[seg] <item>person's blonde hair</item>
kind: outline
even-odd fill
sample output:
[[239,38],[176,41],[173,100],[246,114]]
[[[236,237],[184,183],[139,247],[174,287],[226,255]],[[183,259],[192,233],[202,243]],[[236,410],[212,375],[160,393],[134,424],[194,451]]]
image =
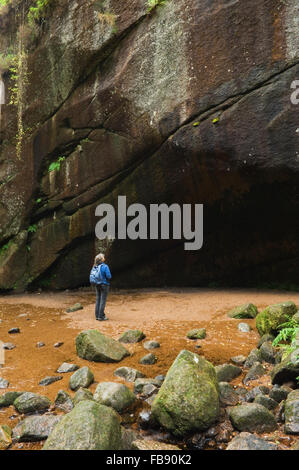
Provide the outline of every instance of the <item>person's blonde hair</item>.
[[94,266],[96,266],[100,264],[104,261],[105,257],[106,256],[102,253],[101,253],[97,255],[96,256],[94,260]]

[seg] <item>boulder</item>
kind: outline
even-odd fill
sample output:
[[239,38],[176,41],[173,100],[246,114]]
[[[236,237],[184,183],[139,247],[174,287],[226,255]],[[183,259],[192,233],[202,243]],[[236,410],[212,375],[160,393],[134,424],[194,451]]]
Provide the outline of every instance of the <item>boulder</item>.
[[273,431],[277,428],[277,424],[273,414],[269,410],[263,406],[259,404],[253,403],[249,403],[233,407],[229,411],[229,417],[234,427],[239,431],[243,431],[256,432],[260,433]]
[[242,373],[242,369],[240,367],[230,364],[223,364],[215,367],[216,375],[219,382],[229,382],[240,375]]
[[73,401],[69,394],[63,390],[59,390],[57,394],[55,400],[54,405],[55,403],[55,408],[61,409],[67,413],[71,411],[73,409],[74,405]]
[[12,434],[11,430],[8,426],[4,425],[0,425],[0,450],[5,450],[9,448],[12,443]]
[[275,364],[275,360],[276,352],[271,342],[267,341],[265,341],[260,347],[260,351],[262,360],[266,362],[271,364]]
[[262,376],[266,373],[266,369],[258,362],[257,362],[253,364],[253,365],[249,370],[243,380],[243,382],[245,385],[252,380],[255,380]]
[[196,354],[183,350],[179,354],[170,368],[162,385],[152,405],[152,414],[154,419],[163,427],[177,436],[183,436],[193,431],[199,431],[207,429],[217,420],[219,413],[219,388],[215,370],[212,364]]
[[70,378],[69,382],[69,386],[71,390],[77,390],[81,387],[84,388],[88,388],[94,381],[94,376],[91,370],[86,366],[85,367],[78,369]]
[[29,392],[25,392],[17,398],[14,402],[14,406],[19,413],[24,414],[36,412],[44,412],[49,409],[51,405],[51,401],[47,397],[43,396],[33,393]]
[[99,403],[113,408],[118,412],[122,412],[128,408],[133,404],[136,399],[135,395],[130,391],[128,387],[123,384],[121,384],[110,382],[104,382],[99,384],[98,383],[94,396],[94,400]]
[[128,367],[121,367],[117,369],[116,369],[114,373],[115,376],[120,377],[124,379],[129,382],[134,382],[139,378],[144,378],[145,376],[143,373],[135,369]]
[[282,384],[291,381],[296,381],[296,379],[299,375],[299,348],[297,348],[279,363],[275,365],[271,372],[271,379],[273,384]]
[[77,337],[76,340],[76,347],[78,356],[89,361],[109,363],[120,362],[124,358],[130,355],[129,351],[125,348],[117,341],[109,337],[108,337],[96,330],[89,330],[81,332]]
[[238,436],[234,437],[232,441],[229,444],[226,450],[232,450],[230,451],[236,450],[240,451],[241,450],[258,450],[256,451],[265,450],[278,450],[278,446],[275,444],[267,441],[253,434],[246,432],[241,432]]
[[147,365],[152,365],[156,363],[157,361],[157,357],[152,353],[151,353],[142,357],[139,361],[140,364]]
[[299,389],[293,391],[289,394],[285,403],[285,407],[284,411],[285,417],[285,432],[288,434],[299,434]]
[[228,406],[234,406],[238,404],[240,400],[240,398],[238,394],[234,391],[233,387],[226,382],[219,382],[220,401],[223,405]]
[[268,333],[276,335],[280,325],[291,320],[292,316],[297,312],[297,308],[294,302],[289,301],[271,305],[269,306],[257,315],[256,320],[256,326],[258,331],[261,336]]
[[0,408],[3,407],[8,407],[12,405],[16,399],[24,393],[25,392],[6,392],[5,394],[0,396]]
[[44,378],[39,382],[39,385],[43,386],[47,386],[60,380],[62,380],[62,377],[60,376],[48,376]]
[[143,344],[144,348],[149,350],[158,348],[160,347],[160,343],[154,340],[149,340],[151,341],[147,341]]
[[44,445],[43,450],[123,450],[121,429],[117,413],[111,408],[99,404],[94,401],[85,400],[76,405],[72,411],[63,417],[61,421],[57,424]]
[[26,418],[17,425],[13,430],[13,438],[19,441],[24,442],[28,442],[41,441],[46,439],[50,434],[54,428],[60,421],[63,417],[47,414],[40,416],[30,416]]
[[254,403],[257,403],[261,405],[270,410],[274,410],[277,406],[278,405],[276,401],[265,395],[261,394],[258,394],[254,399]]
[[64,363],[60,365],[56,372],[59,373],[67,373],[74,372],[79,369],[79,368],[80,367],[75,364],[68,363]]
[[206,337],[206,329],[204,328],[200,328],[202,329],[194,329],[190,330],[187,334],[187,338],[190,339],[194,340],[199,339],[205,339]]
[[231,318],[240,319],[248,319],[255,318],[258,312],[257,308],[254,304],[250,303],[249,303],[234,308],[228,312],[228,316]]
[[144,333],[142,331],[138,330],[129,330],[125,332],[124,332],[119,339],[119,342],[130,344],[131,343],[137,343],[141,341],[146,337]]
[[277,384],[275,384],[269,394],[270,397],[278,403],[279,403],[284,400],[286,400],[288,395],[288,394],[293,390],[286,387],[282,387]]
[[75,407],[79,402],[86,400],[93,400],[93,394],[87,389],[83,388],[79,388],[76,392],[73,398],[73,402]]

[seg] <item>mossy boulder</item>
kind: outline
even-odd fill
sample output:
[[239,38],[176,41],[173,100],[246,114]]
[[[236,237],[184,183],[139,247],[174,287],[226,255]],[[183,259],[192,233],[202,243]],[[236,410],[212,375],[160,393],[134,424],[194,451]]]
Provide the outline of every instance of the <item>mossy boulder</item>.
[[258,313],[258,309],[255,305],[251,303],[246,303],[248,304],[241,305],[236,307],[229,311],[227,315],[231,318],[240,319],[249,319],[254,318],[256,317]]
[[0,396],[0,408],[3,407],[8,407],[12,405],[16,399],[24,393],[25,392],[6,392],[4,395]]
[[76,341],[76,347],[78,356],[89,361],[109,363],[119,362],[125,357],[130,355],[129,351],[117,341],[111,338],[104,335],[97,330],[87,330],[82,332],[77,336]]
[[296,379],[299,375],[299,348],[297,348],[292,352],[279,363],[275,365],[271,372],[271,379],[273,384],[278,384],[280,385],[287,382],[292,381],[296,381]]
[[122,437],[119,419],[117,414],[113,409],[97,403],[93,401],[86,400],[81,402],[69,413],[63,417],[61,421],[57,424],[44,445],[43,450],[123,450]]
[[256,326],[258,331],[261,336],[268,333],[276,335],[280,325],[286,322],[290,321],[293,316],[297,311],[297,307],[293,301],[289,301],[271,305],[267,307],[262,312],[257,315],[256,320]]
[[285,417],[285,432],[288,434],[294,434],[299,435],[299,389],[293,391],[289,394],[285,403],[285,411],[284,409]]
[[128,387],[123,384],[121,384],[110,382],[104,382],[99,384],[98,383],[94,396],[94,400],[101,404],[114,408],[116,411],[121,412],[127,409],[133,404],[136,399],[135,395],[131,391]]
[[217,420],[219,413],[219,388],[215,370],[212,364],[196,354],[183,350],[179,354],[170,368],[162,385],[152,405],[152,416],[160,425],[172,433],[177,436],[183,436],[191,432],[201,431],[207,429]]
[[51,401],[47,397],[43,396],[33,393],[29,392],[25,392],[17,398],[14,402],[14,406],[19,413],[23,414],[37,412],[45,412],[51,405]]
[[142,331],[138,330],[129,330],[125,332],[124,332],[119,339],[119,342],[131,344],[129,343],[137,343],[141,341],[146,337],[144,333]]
[[206,332],[205,328],[200,328],[202,329],[194,329],[190,330],[187,334],[187,338],[190,339],[194,340],[199,339],[204,339],[206,336]]
[[85,367],[78,369],[70,378],[69,382],[69,386],[71,390],[77,390],[82,387],[83,388],[87,388],[92,384],[94,380],[94,376],[91,370],[86,366]]
[[259,432],[260,433],[265,432],[269,432],[273,431],[277,428],[277,424],[273,414],[269,410],[263,406],[259,404],[255,403],[246,403],[248,404],[239,405],[230,409],[229,413],[229,417],[234,427],[239,431]]

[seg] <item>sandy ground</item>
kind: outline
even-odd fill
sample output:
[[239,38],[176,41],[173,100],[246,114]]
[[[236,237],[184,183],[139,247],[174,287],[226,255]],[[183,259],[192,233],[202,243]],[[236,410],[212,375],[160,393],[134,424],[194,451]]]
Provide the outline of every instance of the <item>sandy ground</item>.
[[[46,376],[59,375],[55,372],[62,362],[71,362],[83,366],[88,365],[94,373],[95,382],[90,388],[93,392],[97,383],[103,381],[123,382],[119,379],[112,374],[120,364],[89,363],[76,356],[75,339],[80,330],[95,328],[116,339],[127,329],[143,329],[147,339],[156,339],[162,346],[154,351],[158,359],[155,365],[141,365],[138,360],[147,353],[142,343],[127,346],[132,355],[122,361],[121,365],[137,368],[149,377],[165,374],[180,350],[188,349],[202,355],[215,364],[228,362],[232,356],[243,354],[247,355],[256,345],[258,338],[254,320],[246,320],[252,327],[251,333],[241,333],[237,327],[240,320],[232,320],[226,315],[230,309],[238,305],[249,302],[254,303],[260,310],[270,304],[293,299],[299,306],[299,293],[249,290],[167,289],[111,292],[108,298],[106,311],[109,321],[100,323],[94,319],[95,292],[88,290],[83,290],[58,293],[49,292],[29,294],[4,296],[0,297],[0,341],[14,343],[17,348],[5,352],[5,364],[0,371],[0,376],[10,381],[9,390],[20,390],[31,391],[46,395],[53,401],[58,390],[63,389],[73,394],[68,388],[69,374],[62,374],[63,379],[47,387],[38,385],[39,381]],[[13,427],[19,419],[12,407],[0,410],[0,424],[9,424]],[[187,340],[186,334],[190,329],[205,327],[207,331],[207,339],[200,341]],[[83,310],[66,314],[65,309],[79,301],[84,306]],[[19,326],[21,333],[14,335],[9,334],[8,329]],[[45,343],[45,347],[37,348],[36,344],[41,341]],[[64,342],[60,348],[53,348],[56,342]],[[1,394],[8,390],[0,390]],[[202,346],[197,350],[196,345]]]

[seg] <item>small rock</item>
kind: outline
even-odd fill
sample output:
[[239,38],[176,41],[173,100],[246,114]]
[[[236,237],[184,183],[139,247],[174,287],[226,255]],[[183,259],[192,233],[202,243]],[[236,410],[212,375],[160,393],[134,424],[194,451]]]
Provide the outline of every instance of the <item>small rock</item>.
[[194,329],[190,330],[187,334],[187,338],[190,339],[196,340],[197,339],[205,339],[206,337],[206,329],[204,328],[200,328],[202,329]]
[[93,394],[87,389],[83,388],[79,388],[75,394],[73,400],[74,405],[76,405],[80,402],[84,400],[93,400]]
[[258,387],[254,387],[253,389],[246,393],[246,394],[245,398],[246,402],[253,402],[256,396],[261,395],[259,394],[268,395],[270,390],[268,387],[264,386],[256,386]]
[[158,388],[152,384],[146,384],[143,388],[142,392],[142,396],[147,397],[151,396],[153,393],[158,391]]
[[86,366],[84,367],[79,369],[70,377],[69,386],[71,390],[75,390],[75,391],[82,387],[83,388],[88,388],[94,381],[94,376],[91,370]]
[[260,348],[263,343],[266,342],[270,342],[272,343],[275,338],[272,334],[268,333],[266,334],[264,334],[260,339],[258,343],[258,346],[256,347]]
[[145,410],[145,409],[141,411],[138,416],[138,424],[141,429],[147,429],[150,427],[151,421],[151,413],[149,410]]
[[7,380],[0,377],[0,389],[5,389],[9,387],[9,382]]
[[235,356],[231,358],[231,360],[234,364],[238,366],[242,366],[245,362],[246,361],[246,357],[242,355],[238,355],[240,356]]
[[254,402],[264,406],[265,407],[270,410],[274,410],[277,406],[277,402],[266,395],[260,394],[255,397]]
[[38,342],[36,345],[37,348],[41,348],[45,346],[45,343],[41,342]]
[[276,421],[272,413],[268,409],[263,406],[259,404],[253,403],[249,403],[237,406],[230,409],[229,413],[229,417],[233,425],[237,430],[242,431],[257,432],[261,433],[274,431],[277,427]]
[[242,369],[241,368],[234,365],[228,364],[223,364],[215,367],[217,378],[219,382],[229,382],[240,375],[242,373]]
[[81,303],[77,303],[75,304],[71,307],[67,308],[66,311],[68,313],[70,313],[84,309],[83,308],[83,307]]
[[62,342],[58,342],[54,344],[54,347],[57,348],[61,347],[64,343]]
[[278,409],[277,409],[275,417],[276,417],[276,421],[279,423],[284,423],[285,421],[285,416],[284,412],[285,408],[285,401],[281,401],[279,405],[278,404]]
[[135,382],[137,378],[144,378],[145,376],[143,373],[135,369],[128,367],[121,367],[116,370],[115,369],[114,375],[125,379],[126,381],[131,382]]
[[142,331],[138,330],[129,330],[125,332],[124,332],[119,339],[119,342],[130,344],[128,343],[137,343],[141,341],[146,337],[144,333]]
[[247,432],[242,432],[232,440],[228,446],[226,450],[278,450],[278,446],[263,439]]
[[135,450],[142,450],[146,451],[150,450],[159,451],[172,451],[176,450],[177,451],[181,449],[177,446],[160,442],[151,440],[137,440],[132,443],[132,449]]
[[4,425],[0,426],[0,450],[5,450],[9,448],[12,443],[12,434],[11,430],[8,426]]
[[154,379],[159,385],[160,386],[162,385],[165,379],[165,375],[160,374],[162,375],[157,375]]
[[261,345],[260,350],[260,351],[262,359],[263,360],[271,364],[275,364],[275,360],[276,352],[274,348],[270,342],[268,341],[266,341]]
[[275,384],[270,392],[269,396],[278,403],[279,403],[282,401],[287,399],[288,395],[288,394],[293,390],[287,387],[280,387],[279,385]]
[[19,413],[23,414],[37,412],[43,412],[49,409],[51,405],[51,401],[47,397],[43,396],[33,393],[29,392],[25,392],[14,401],[14,406]]
[[117,341],[103,334],[99,331],[94,329],[95,330],[87,330],[80,333],[76,339],[76,348],[78,356],[89,361],[111,363],[120,362],[124,358],[130,355],[129,351],[121,344]]
[[39,382],[39,385],[44,386],[46,386],[51,385],[51,384],[60,380],[62,380],[62,377],[60,376],[48,376],[44,378]]
[[63,390],[59,390],[57,394],[55,400],[55,407],[64,411],[67,413],[68,413],[72,410],[74,406],[73,401],[68,393]]
[[156,363],[157,361],[157,357],[153,354],[151,353],[141,358],[139,362],[141,364],[148,365],[152,365]]
[[249,381],[258,379],[259,377],[263,376],[266,372],[266,371],[262,365],[258,362],[254,364],[253,365],[249,370],[243,381],[244,384],[246,385]]
[[239,396],[230,385],[226,382],[220,382],[219,385],[220,397],[220,401],[223,405],[230,406],[234,406],[238,404],[240,400]]
[[17,327],[15,328],[13,328],[8,331],[9,334],[16,334],[20,333],[20,329]]
[[152,406],[152,404],[155,399],[157,395],[157,393],[156,393],[152,395],[145,400],[146,404],[147,402],[149,406]]
[[296,379],[299,375],[299,348],[297,348],[285,358],[282,361],[282,362],[274,366],[273,370],[271,372],[271,376],[272,384],[282,384],[291,381],[296,381]]
[[49,415],[35,416],[30,416],[26,418],[17,425],[13,430],[13,438],[19,441],[24,442],[32,442],[44,440],[48,437],[54,428],[60,421],[63,417],[47,414]]
[[156,341],[152,340],[148,341],[146,341],[143,346],[144,346],[144,348],[149,350],[158,348],[160,347],[160,343]]
[[9,343],[4,343],[3,346],[5,350],[12,350],[16,348],[16,346],[12,343],[7,342]]
[[249,303],[236,307],[228,312],[228,316],[231,318],[240,319],[248,319],[255,318],[258,312],[257,307],[251,303]]
[[159,384],[155,379],[149,378],[140,378],[136,380],[134,384],[134,393],[139,393],[139,394],[143,393],[143,389],[147,384],[151,384],[157,386],[158,388]]
[[56,372],[59,373],[65,373],[74,372],[79,369],[79,368],[80,367],[75,364],[68,363],[64,363],[60,365]]
[[245,362],[244,367],[247,368],[251,368],[254,363],[259,362],[261,363],[262,361],[261,353],[260,353],[259,349],[253,349],[249,354]]
[[187,448],[191,450],[204,450],[206,446],[207,442],[207,441],[206,437],[199,433],[197,433],[187,440],[186,445],[187,443]]
[[251,331],[251,328],[249,324],[242,322],[238,324],[238,330],[242,332],[247,333]]
[[98,384],[94,396],[94,400],[100,404],[114,408],[117,412],[122,412],[133,404],[136,399],[135,395],[130,391],[128,387],[123,384],[121,384],[110,382],[105,382]]

